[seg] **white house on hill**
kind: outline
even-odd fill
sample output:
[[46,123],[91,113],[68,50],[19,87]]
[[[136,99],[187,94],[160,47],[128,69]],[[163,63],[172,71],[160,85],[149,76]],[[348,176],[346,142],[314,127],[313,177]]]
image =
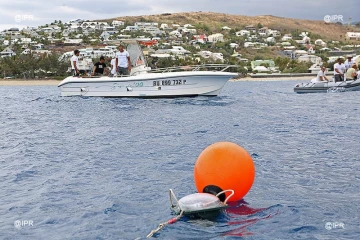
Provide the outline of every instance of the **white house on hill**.
[[346,39],[349,40],[360,40],[360,32],[347,32],[345,36]]
[[208,42],[214,43],[215,42],[223,42],[224,40],[224,35],[220,33],[216,33],[216,34],[209,35],[208,38]]
[[326,42],[325,42],[321,39],[317,39],[316,41],[315,39],[315,43],[314,41],[315,45],[317,45],[325,47],[327,45]]
[[236,36],[250,36],[250,31],[246,30],[243,30],[236,32]]
[[113,20],[112,25],[113,26],[115,27],[124,26],[124,22],[123,21]]
[[11,48],[7,47],[1,52],[0,51],[0,55],[3,59],[3,57],[8,57],[15,56],[16,54]]

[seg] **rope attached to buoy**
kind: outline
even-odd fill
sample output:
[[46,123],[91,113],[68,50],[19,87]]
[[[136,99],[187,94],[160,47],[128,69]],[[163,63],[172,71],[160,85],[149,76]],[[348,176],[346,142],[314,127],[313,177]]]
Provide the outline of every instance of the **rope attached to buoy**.
[[179,220],[183,215],[184,211],[181,211],[179,215],[176,217],[171,219],[166,222],[162,223],[159,224],[158,228],[151,231],[147,236],[147,238],[149,238],[153,236],[154,234],[158,232],[167,225],[172,224]]

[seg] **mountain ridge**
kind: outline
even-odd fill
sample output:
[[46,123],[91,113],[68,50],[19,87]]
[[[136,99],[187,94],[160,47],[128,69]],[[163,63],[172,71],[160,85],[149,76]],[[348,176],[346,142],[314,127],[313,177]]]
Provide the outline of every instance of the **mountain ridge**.
[[300,32],[304,31],[313,33],[322,37],[326,40],[343,40],[347,31],[360,31],[360,28],[333,23],[327,23],[324,21],[280,17],[271,15],[249,16],[210,12],[181,12],[177,13],[167,13],[152,15],[126,16],[100,20],[103,21],[120,20],[128,23],[143,22],[154,22],[172,24],[178,24],[182,25],[187,24],[206,24],[213,31],[220,31],[222,26],[227,26],[233,28],[241,29],[247,25],[258,25],[259,23],[263,26],[279,30],[284,34],[296,30]]

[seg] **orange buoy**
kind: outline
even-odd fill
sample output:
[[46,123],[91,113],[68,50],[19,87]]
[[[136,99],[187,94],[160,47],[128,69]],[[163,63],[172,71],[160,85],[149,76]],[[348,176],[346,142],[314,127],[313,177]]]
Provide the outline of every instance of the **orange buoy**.
[[[211,145],[202,151],[197,160],[194,169],[194,178],[196,187],[199,193],[207,192],[208,193],[216,194],[224,190],[232,189],[236,193],[228,200],[231,202],[241,200],[249,191],[255,179],[255,166],[249,153],[243,147],[231,142],[219,142]],[[230,193],[224,193],[219,197],[223,202]]]

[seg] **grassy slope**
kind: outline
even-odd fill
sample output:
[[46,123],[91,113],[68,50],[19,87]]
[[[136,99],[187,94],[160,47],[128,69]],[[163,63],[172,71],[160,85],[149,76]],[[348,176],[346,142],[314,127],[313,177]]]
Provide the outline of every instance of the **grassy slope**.
[[336,24],[327,24],[323,21],[305,20],[299,19],[285,18],[267,15],[265,16],[253,16],[255,17],[208,12],[186,12],[184,13],[173,13],[170,15],[166,15],[162,14],[158,15],[132,16],[120,17],[106,20],[120,20],[132,23],[140,21],[147,21],[158,22],[159,24],[163,23],[174,24],[174,23],[182,25],[189,23],[190,24],[203,23],[210,27],[211,31],[219,31],[222,26],[228,26],[232,28],[238,28],[240,29],[245,26],[251,24],[255,26],[259,23],[270,28],[280,30],[283,34],[294,30],[303,31],[307,31],[320,36],[325,40],[343,40],[347,31],[357,30],[353,27],[343,26]]

